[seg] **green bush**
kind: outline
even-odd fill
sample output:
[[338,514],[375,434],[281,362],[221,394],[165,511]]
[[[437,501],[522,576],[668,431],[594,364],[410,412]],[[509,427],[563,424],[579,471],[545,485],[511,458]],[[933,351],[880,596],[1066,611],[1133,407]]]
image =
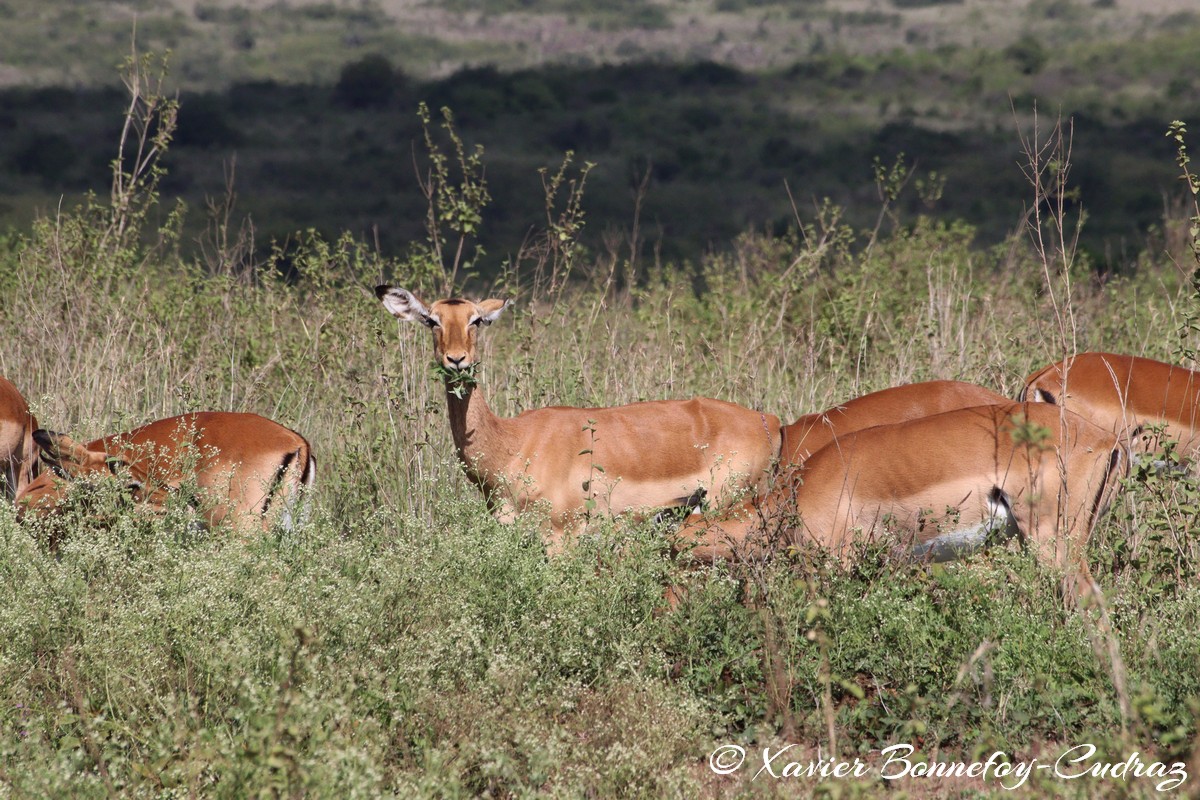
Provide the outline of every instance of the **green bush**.
[[384,106],[393,98],[401,81],[401,76],[386,57],[378,54],[372,54],[345,65],[342,69],[334,89],[334,98],[338,103],[351,108],[367,108]]

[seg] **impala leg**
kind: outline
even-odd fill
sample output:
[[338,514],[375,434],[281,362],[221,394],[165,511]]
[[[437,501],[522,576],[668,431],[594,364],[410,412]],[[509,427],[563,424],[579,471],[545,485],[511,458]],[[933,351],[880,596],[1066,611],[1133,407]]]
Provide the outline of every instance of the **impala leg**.
[[6,481],[4,489],[5,496],[11,501],[15,500],[19,484],[19,464],[15,461],[10,461],[6,463],[5,474]]
[[[694,513],[689,515],[685,524],[669,535],[673,552],[677,555],[684,554],[691,565],[711,564],[721,561],[743,563],[756,563],[771,557],[781,547],[791,545],[800,527],[800,521],[789,495],[787,500],[781,501],[773,495],[764,501],[746,503],[730,512],[723,519],[711,520]],[[673,611],[687,594],[686,588],[676,584],[665,588],[663,595],[669,610]]]
[[547,557],[552,559],[560,556],[564,553],[570,542],[578,536],[584,529],[584,522],[578,518],[561,517],[546,517],[541,524],[541,536]]
[[1128,472],[1130,461],[1128,449],[1123,444],[1108,452],[1091,453],[1088,458],[1078,458],[1066,466],[1074,468],[1063,488],[1068,495],[1062,505],[1069,508],[1068,517],[1062,521],[1066,549],[1058,554],[1060,566],[1068,571],[1068,578],[1072,585],[1064,585],[1064,595],[1086,605],[1093,600],[1100,611],[1105,631],[1112,630],[1102,592],[1092,576],[1087,561],[1087,544],[1101,514],[1105,511],[1117,489],[1121,479]]
[[565,550],[565,534],[561,531],[553,531],[547,535],[543,535],[543,540],[547,557],[552,559],[561,556]]
[[1089,458],[1076,458],[1066,467],[1075,469],[1061,490],[1067,495],[1060,504],[1067,515],[1061,522],[1062,533],[1057,537],[1060,546],[1055,553],[1056,562],[1065,572],[1062,589],[1065,602],[1077,608],[1081,614],[1097,661],[1102,664],[1107,663],[1120,708],[1123,724],[1127,723],[1132,712],[1124,663],[1103,592],[1091,573],[1087,558],[1087,544],[1099,516],[1107,506],[1129,464],[1128,451],[1121,447],[1106,453],[1089,453]]
[[1060,528],[1054,509],[1041,508],[1035,510],[1036,516],[1025,530],[1029,531],[1029,543],[1040,563],[1054,566],[1062,576],[1061,593],[1064,603],[1070,608],[1084,608],[1092,603],[1098,592],[1098,587],[1091,574],[1086,557],[1086,538],[1077,537],[1074,527],[1064,520]]

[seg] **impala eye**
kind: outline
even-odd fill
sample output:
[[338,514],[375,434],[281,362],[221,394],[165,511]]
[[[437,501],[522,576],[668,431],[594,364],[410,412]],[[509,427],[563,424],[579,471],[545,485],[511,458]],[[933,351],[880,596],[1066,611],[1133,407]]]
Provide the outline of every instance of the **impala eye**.
[[483,321],[481,317],[474,317],[469,321],[469,325],[475,327],[479,327]]
[[423,322],[426,326],[432,329],[439,327],[439,322],[435,318],[431,317],[424,317]]

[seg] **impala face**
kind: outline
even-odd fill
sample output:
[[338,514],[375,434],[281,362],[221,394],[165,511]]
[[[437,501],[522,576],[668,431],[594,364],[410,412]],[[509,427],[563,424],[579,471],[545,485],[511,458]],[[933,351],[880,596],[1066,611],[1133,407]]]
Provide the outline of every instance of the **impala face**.
[[[17,499],[18,517],[30,511],[41,513],[53,511],[64,498],[70,480],[87,480],[99,477],[106,478],[123,474],[128,475],[130,466],[126,460],[110,456],[102,450],[90,450],[67,436],[44,430],[36,430],[33,435],[34,440],[42,452],[42,459],[48,469],[27,485]],[[144,502],[147,498],[142,496],[143,484],[139,481],[131,478],[127,487],[131,492],[135,501]]]
[[477,303],[461,298],[440,300],[427,307],[411,293],[401,288],[381,284],[374,290],[386,309],[398,319],[422,323],[432,330],[435,347],[435,359],[438,365],[450,370],[465,370],[478,363],[477,336],[480,328],[495,321],[507,305],[507,300],[488,299]]

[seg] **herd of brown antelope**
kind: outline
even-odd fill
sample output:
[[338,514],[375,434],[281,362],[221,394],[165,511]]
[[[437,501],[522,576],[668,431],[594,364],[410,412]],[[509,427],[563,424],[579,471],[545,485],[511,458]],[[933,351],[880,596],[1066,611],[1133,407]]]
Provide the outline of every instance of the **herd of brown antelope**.
[[375,290],[385,309],[400,320],[423,324],[432,330],[436,364],[443,370],[452,437],[467,477],[481,489],[492,512],[503,521],[537,507],[547,513],[546,545],[553,552],[593,514],[650,514],[707,497],[712,513],[691,515],[673,534],[673,547],[701,560],[753,557],[777,548],[813,541],[846,558],[856,537],[886,538],[911,557],[937,561],[976,551],[990,541],[1016,536],[1031,545],[1038,556],[1066,569],[1070,594],[1095,591],[1084,554],[1091,530],[1129,468],[1131,455],[1150,451],[1159,439],[1141,434],[1154,427],[1186,457],[1200,441],[1197,416],[1200,376],[1190,370],[1143,358],[1102,353],[1082,353],[1032,374],[1015,402],[985,388],[962,382],[934,381],[885,389],[782,426],[777,416],[713,399],[645,402],[610,408],[547,407],[503,419],[492,412],[474,380],[479,329],[497,320],[507,302],[453,298],[426,305],[406,289],[381,284]]
[[[701,560],[755,557],[809,540],[846,559],[856,538],[884,539],[912,558],[940,561],[978,550],[990,541],[1018,537],[1062,569],[1077,591],[1093,590],[1084,553],[1089,534],[1135,454],[1151,451],[1159,439],[1141,434],[1150,427],[1187,457],[1199,443],[1197,373],[1149,359],[1102,353],[1079,354],[1032,374],[1016,402],[969,382],[935,381],[888,388],[782,426],[777,416],[714,399],[660,400],[607,408],[546,407],[505,419],[494,415],[475,383],[478,330],[498,319],[507,301],[446,299],[427,306],[405,289],[382,285],[375,292],[391,315],[432,329],[436,364],[443,370],[452,437],[467,477],[480,488],[493,514],[503,521],[534,508],[546,512],[546,547],[553,553],[593,515],[649,514],[706,501],[709,513],[692,513],[673,534],[673,547]],[[54,513],[73,481],[98,474],[122,476],[136,502],[161,509],[169,493],[188,483],[203,493],[205,521],[249,531],[278,522],[288,525],[314,477],[315,460],[303,436],[254,413],[202,412],[177,416],[84,444],[39,428],[23,396],[9,381],[0,377],[0,452],[7,492],[19,515]]]

